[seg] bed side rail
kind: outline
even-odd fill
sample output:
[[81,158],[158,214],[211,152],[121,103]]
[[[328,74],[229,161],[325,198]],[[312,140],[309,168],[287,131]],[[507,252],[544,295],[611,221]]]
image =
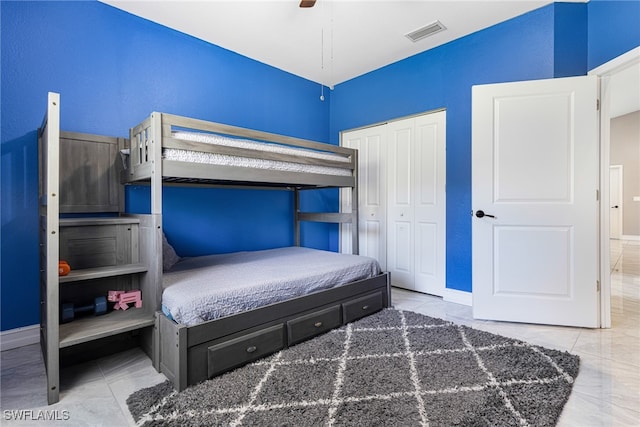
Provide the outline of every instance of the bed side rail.
[[163,113],[162,115],[163,125],[168,126],[186,129],[213,133],[223,135],[245,138],[258,141],[268,142],[320,151],[325,151],[337,154],[346,157],[350,157],[354,150],[349,148],[293,137],[249,129],[228,125],[197,119]]
[[[154,141],[161,141],[161,148],[171,148],[249,158],[280,161],[305,165],[314,165],[346,169],[354,176],[357,169],[357,157],[354,149],[298,138],[259,131],[192,118],[163,113],[152,113],[148,118],[130,130],[130,145],[125,151],[128,156],[125,173],[122,178],[123,183],[148,180],[159,171],[160,165],[154,165],[155,160],[161,161],[161,151],[157,151],[160,145]],[[317,158],[302,155],[211,144],[175,138],[172,134],[172,130],[181,130],[210,133],[218,135],[239,138],[326,153],[337,157],[335,159]]]
[[154,148],[153,139],[152,117],[150,115],[142,122],[130,130],[129,145],[123,151],[125,166],[122,176],[122,182],[129,182],[140,181],[150,179],[153,171]]

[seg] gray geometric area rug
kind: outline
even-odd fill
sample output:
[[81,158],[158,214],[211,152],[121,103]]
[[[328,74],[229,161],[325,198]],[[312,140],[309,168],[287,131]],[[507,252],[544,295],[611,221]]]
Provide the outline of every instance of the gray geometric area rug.
[[177,393],[168,382],[133,393],[126,401],[137,425],[152,426],[415,426],[554,426],[568,398],[579,369],[579,357],[565,352],[548,349],[408,311],[387,309],[250,364]]

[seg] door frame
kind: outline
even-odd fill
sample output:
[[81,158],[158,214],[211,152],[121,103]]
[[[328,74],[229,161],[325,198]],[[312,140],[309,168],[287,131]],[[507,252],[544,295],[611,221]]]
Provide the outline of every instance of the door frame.
[[[617,196],[619,207],[618,205],[617,211],[619,231],[619,237],[612,236],[610,234],[609,238],[617,238],[622,239],[623,208],[623,183],[622,179],[623,175],[623,165],[610,165],[610,179],[611,177],[611,173],[615,170],[618,176],[618,185],[615,190],[618,194],[618,198]],[[610,192],[609,196],[611,200],[611,178],[609,188]],[[610,213],[610,221],[611,219],[611,210]]]
[[599,226],[600,242],[599,264],[600,270],[600,328],[611,328],[611,291],[610,268],[610,192],[609,188],[610,182],[609,174],[610,158],[610,127],[611,117],[610,106],[612,101],[610,83],[611,77],[629,67],[640,63],[640,46],[625,53],[589,71],[587,75],[595,75],[599,77],[600,87],[600,222]]

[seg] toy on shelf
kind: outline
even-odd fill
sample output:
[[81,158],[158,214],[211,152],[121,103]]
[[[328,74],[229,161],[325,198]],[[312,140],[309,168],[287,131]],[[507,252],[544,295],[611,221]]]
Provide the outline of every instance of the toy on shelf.
[[97,316],[102,315],[107,313],[107,299],[103,296],[94,298],[94,304],[76,307],[73,303],[63,303],[61,309],[60,313],[61,319],[61,323],[67,323],[73,321],[77,315],[85,313],[92,313]]
[[141,293],[138,289],[135,291],[109,291],[107,299],[111,302],[115,302],[114,307],[115,311],[120,309],[125,310],[129,308],[128,304],[133,302],[136,308],[142,308]]
[[64,276],[68,275],[71,270],[71,268],[67,261],[63,260],[59,260],[59,276]]

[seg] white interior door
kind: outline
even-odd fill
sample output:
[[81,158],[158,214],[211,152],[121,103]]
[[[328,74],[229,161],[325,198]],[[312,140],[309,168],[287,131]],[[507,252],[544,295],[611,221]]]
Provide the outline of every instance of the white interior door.
[[609,184],[610,190],[609,194],[610,206],[610,238],[615,239],[621,239],[622,233],[622,200],[623,202],[622,193],[622,182],[623,184],[622,175],[622,165],[612,165],[610,168],[610,179]]
[[[385,191],[386,183],[384,162],[386,131],[385,126],[375,126],[343,133],[341,144],[346,147],[357,149],[359,166],[358,173],[359,199],[358,203],[359,237],[359,254],[372,257],[378,260],[382,269],[386,271],[386,216]],[[352,243],[349,224],[343,224],[341,252],[352,253],[351,247]],[[341,210],[348,213],[351,209],[351,189],[341,189]]]
[[594,327],[598,327],[598,198],[599,182],[597,80],[595,76],[556,79],[477,86],[473,87],[472,165],[472,241],[473,313],[475,318],[522,322]]
[[446,145],[446,111],[441,111],[415,118],[415,134],[416,140],[413,158],[415,163],[414,207],[415,217],[415,275],[414,290],[434,295],[443,296],[446,282]]

